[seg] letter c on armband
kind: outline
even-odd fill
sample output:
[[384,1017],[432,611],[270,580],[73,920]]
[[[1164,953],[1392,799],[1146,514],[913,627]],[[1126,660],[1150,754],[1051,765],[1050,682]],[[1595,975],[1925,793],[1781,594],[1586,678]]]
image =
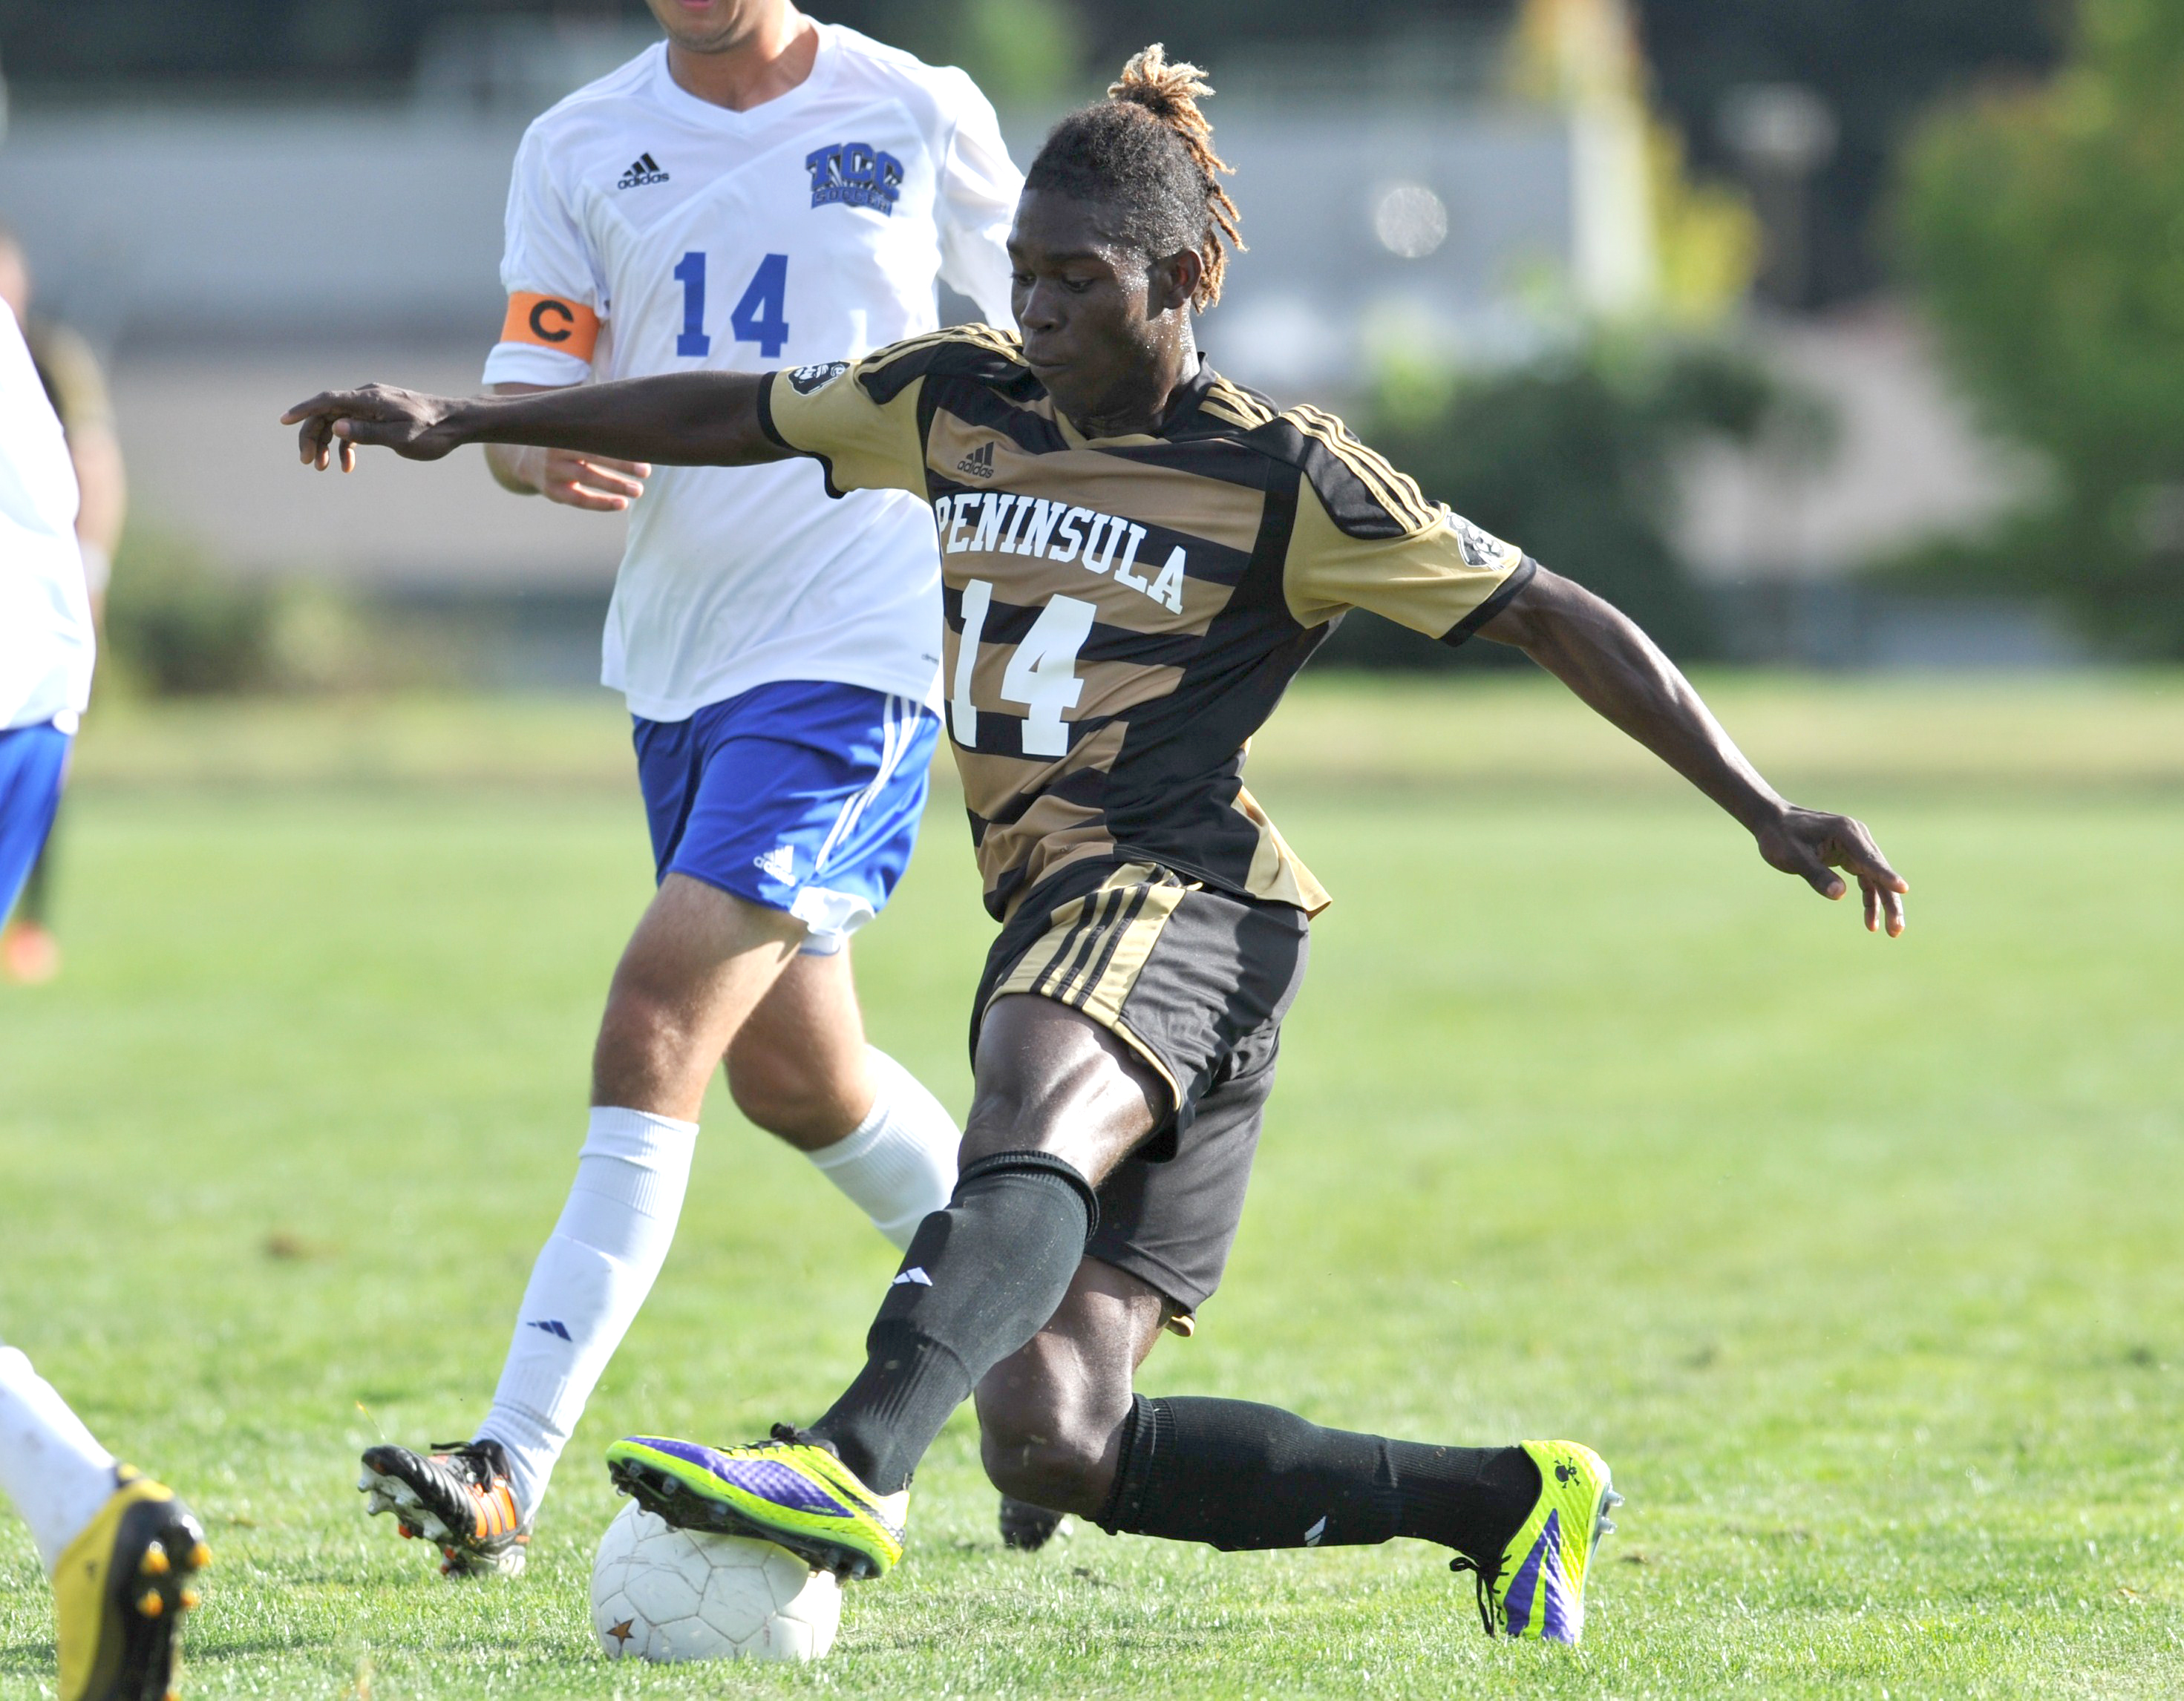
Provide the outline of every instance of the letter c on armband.
[[558,296],[519,292],[510,297],[500,341],[531,344],[588,362],[593,354],[599,328],[599,317],[591,309]]
[[[566,303],[549,298],[535,303],[528,315],[528,325],[534,336],[542,341],[557,344],[567,342],[571,336],[574,315]],[[549,319],[559,321],[560,329],[549,329]]]

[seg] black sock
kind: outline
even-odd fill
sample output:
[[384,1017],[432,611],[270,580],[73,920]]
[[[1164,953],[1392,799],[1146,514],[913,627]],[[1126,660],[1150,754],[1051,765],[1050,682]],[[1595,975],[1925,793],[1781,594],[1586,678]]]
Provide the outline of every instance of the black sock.
[[845,1392],[805,1434],[828,1443],[875,1493],[900,1490],[941,1426],[993,1365],[1026,1343],[1050,1319],[1066,1294],[1098,1218],[1095,1192],[1087,1179],[1065,1160],[1035,1151],[994,1153],[963,1169],[949,1205],[921,1224],[867,1337],[868,1362]]
[[1387,1444],[1397,1481],[1401,1506],[1397,1535],[1439,1543],[1492,1566],[1533,1509],[1543,1487],[1538,1467],[1521,1447],[1461,1448],[1390,1440]]
[[1520,1448],[1471,1448],[1428,1446],[1320,1427],[1279,1409],[1238,1401],[1201,1398],[1150,1399],[1138,1396],[1128,1422],[1122,1469],[1100,1523],[1110,1531],[1201,1542],[1227,1550],[1375,1544],[1401,1535],[1435,1542],[1491,1563],[1528,1515],[1540,1487],[1537,1469]]

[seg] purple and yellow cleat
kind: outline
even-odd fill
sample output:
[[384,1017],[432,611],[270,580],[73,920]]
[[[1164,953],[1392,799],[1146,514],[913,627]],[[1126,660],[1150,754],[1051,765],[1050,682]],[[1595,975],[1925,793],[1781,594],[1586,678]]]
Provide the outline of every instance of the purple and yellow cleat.
[[908,1491],[884,1496],[874,1493],[827,1447],[806,1441],[786,1425],[776,1426],[772,1440],[722,1448],[671,1438],[637,1436],[616,1442],[606,1451],[610,1475],[616,1488],[672,1526],[769,1541],[844,1579],[878,1577],[891,1569],[902,1555]]
[[1593,1451],[1574,1442],[1527,1442],[1520,1444],[1539,1469],[1542,1488],[1530,1514],[1506,1546],[1491,1572],[1466,1554],[1451,1562],[1451,1569],[1478,1573],[1480,1618],[1489,1633],[1576,1645],[1581,1640],[1585,1617],[1585,1592],[1590,1565],[1601,1537],[1615,1528],[1607,1514],[1624,1499],[1613,1489],[1608,1465]]

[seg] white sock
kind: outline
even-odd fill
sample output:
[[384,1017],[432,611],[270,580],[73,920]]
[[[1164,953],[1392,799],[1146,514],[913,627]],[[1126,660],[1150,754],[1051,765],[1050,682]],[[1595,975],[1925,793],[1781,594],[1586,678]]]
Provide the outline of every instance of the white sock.
[[961,1132],[947,1109],[903,1065],[875,1048],[867,1047],[868,1063],[879,1090],[865,1122],[838,1142],[806,1154],[822,1174],[872,1220],[876,1228],[899,1249],[905,1249],[924,1216],[945,1206],[956,1181]]
[[0,1347],[0,1485],[29,1525],[49,1576],[69,1543],[86,1527],[116,1488],[115,1461],[19,1349]]
[[567,1203],[534,1265],[493,1405],[477,1435],[499,1441],[509,1454],[515,1498],[526,1517],[537,1510],[553,1470],[593,1388],[649,1293],[670,1247],[686,1190],[699,1126],[627,1108],[594,1108]]

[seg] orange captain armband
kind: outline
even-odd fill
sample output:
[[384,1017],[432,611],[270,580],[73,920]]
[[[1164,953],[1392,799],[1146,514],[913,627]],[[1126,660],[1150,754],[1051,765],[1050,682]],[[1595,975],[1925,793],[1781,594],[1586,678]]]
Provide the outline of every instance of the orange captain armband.
[[500,337],[501,342],[526,343],[561,353],[588,362],[592,359],[599,335],[599,320],[593,309],[564,297],[532,292],[515,292],[510,297]]

